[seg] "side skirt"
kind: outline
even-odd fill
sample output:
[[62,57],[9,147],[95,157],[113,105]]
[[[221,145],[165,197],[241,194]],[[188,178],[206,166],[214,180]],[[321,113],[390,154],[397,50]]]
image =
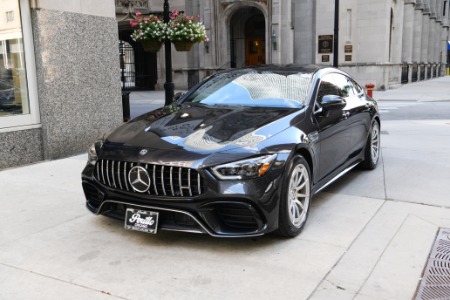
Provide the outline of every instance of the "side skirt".
[[347,168],[337,175],[332,179],[325,184],[316,191],[315,190],[314,194],[320,193],[319,192],[327,187],[333,183],[344,175],[357,166],[360,162],[361,161],[358,161]]

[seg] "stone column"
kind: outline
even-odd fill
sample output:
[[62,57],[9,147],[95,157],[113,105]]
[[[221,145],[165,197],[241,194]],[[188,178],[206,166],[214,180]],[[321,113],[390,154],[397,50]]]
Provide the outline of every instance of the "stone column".
[[449,30],[450,24],[449,20],[449,16],[446,14],[447,15],[443,17],[442,29],[441,34],[441,65],[441,74],[444,75],[446,74],[447,58],[448,50]]
[[280,35],[278,39],[278,48],[280,51],[281,58],[280,61],[283,64],[290,64],[294,62],[294,46],[293,39],[294,41],[293,26],[293,22],[292,5],[292,1],[280,1],[279,5],[280,7]]
[[402,56],[401,61],[404,62],[411,63],[413,56],[413,40],[415,16],[415,1],[407,0],[404,7],[403,31],[402,44]]
[[403,1],[398,1],[394,9],[394,14],[392,38],[391,51],[391,55],[390,59],[392,64],[402,64],[402,43],[404,35],[404,29],[405,9],[405,5]]
[[304,0],[302,1],[295,1],[294,8],[295,15],[294,22],[294,62],[300,64],[311,64],[315,63],[316,47],[316,0]]
[[432,65],[435,61],[434,56],[435,50],[434,52],[434,48],[436,41],[436,25],[435,27],[436,19],[436,0],[430,0],[430,19],[429,32],[428,53],[428,62]]
[[422,41],[421,46],[422,44],[421,55],[421,62],[426,63],[428,63],[428,46],[430,39],[430,35],[429,37],[430,31],[430,12],[428,4],[426,4],[424,9],[423,11],[423,15],[422,36]]
[[423,6],[421,2],[417,1],[415,8],[414,17],[414,23],[413,44],[413,48],[412,61],[415,63],[421,63],[422,36],[423,14]]
[[436,21],[436,37],[434,45],[434,52],[435,50],[434,59],[434,63],[435,61],[438,65],[440,62],[440,44],[441,44],[440,40],[442,29],[442,21],[438,21],[437,23]]

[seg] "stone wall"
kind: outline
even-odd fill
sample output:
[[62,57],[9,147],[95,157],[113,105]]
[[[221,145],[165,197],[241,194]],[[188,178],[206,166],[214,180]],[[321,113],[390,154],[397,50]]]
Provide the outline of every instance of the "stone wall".
[[[37,87],[37,95],[32,95],[34,103],[39,103],[38,124],[32,124],[15,129],[9,128],[0,131],[0,169],[36,162],[47,159],[55,159],[85,152],[90,144],[103,134],[122,123],[122,112],[118,42],[118,30],[113,0],[92,1],[88,0],[69,1],[49,0],[30,1],[31,9],[31,19],[36,67],[27,71],[36,71],[36,79],[27,83]],[[25,5],[20,8],[29,12],[30,7]],[[32,63],[26,67],[31,68]]]
[[44,159],[53,159],[75,154],[85,151],[90,143],[96,140],[98,136],[121,123],[122,119],[121,96],[118,48],[118,32],[116,19],[112,18],[46,9],[34,9],[33,14],[33,23],[38,89],[42,128]]

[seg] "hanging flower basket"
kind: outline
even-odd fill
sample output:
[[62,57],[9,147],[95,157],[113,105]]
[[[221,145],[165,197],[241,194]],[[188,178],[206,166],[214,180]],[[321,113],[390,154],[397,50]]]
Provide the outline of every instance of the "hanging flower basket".
[[149,39],[145,40],[142,40],[142,44],[145,51],[155,53],[159,51],[162,45],[162,42],[158,40],[154,39]]
[[191,49],[195,43],[183,41],[173,41],[173,43],[175,47],[176,51],[182,52],[186,52],[191,50]]
[[169,40],[173,43],[177,51],[190,51],[192,47],[195,43],[203,42],[208,40],[205,27],[201,21],[200,23],[200,17],[188,16],[176,11],[172,13],[171,19],[167,25],[167,36]]
[[133,40],[137,42],[141,42],[146,52],[158,52],[162,45],[163,41],[167,39],[166,30],[166,26],[164,22],[160,20],[158,16],[152,15],[145,17],[138,11],[135,19],[130,21],[130,25],[136,28],[133,32],[131,36]]

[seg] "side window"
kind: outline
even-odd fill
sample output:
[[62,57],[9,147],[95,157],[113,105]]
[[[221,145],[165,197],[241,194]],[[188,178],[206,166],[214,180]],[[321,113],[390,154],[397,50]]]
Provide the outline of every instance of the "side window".
[[341,96],[340,90],[339,89],[334,80],[332,75],[330,74],[329,74],[324,76],[321,80],[318,91],[317,97],[317,101],[319,104],[322,100],[323,96],[328,95],[336,95]]
[[364,95],[364,90],[359,84],[352,80],[352,83],[354,87],[356,94],[356,95],[360,97]]
[[338,87],[341,96],[345,98],[348,97],[357,95],[356,94],[356,92],[355,92],[353,83],[350,78],[344,75],[340,74],[333,74],[333,77]]

